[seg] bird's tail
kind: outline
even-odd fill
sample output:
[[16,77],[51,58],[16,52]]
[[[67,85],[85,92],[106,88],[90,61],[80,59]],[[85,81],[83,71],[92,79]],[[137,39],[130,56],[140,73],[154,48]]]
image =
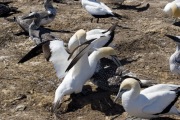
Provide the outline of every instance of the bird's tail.
[[[43,46],[51,41],[45,41],[37,45],[26,54],[18,63],[23,63],[37,56],[43,52]],[[48,58],[47,57],[47,59],[48,59]]]
[[122,16],[114,12],[113,13],[115,18],[116,18],[120,20],[122,19]]
[[141,83],[142,83],[141,86],[143,88],[155,85],[156,84],[158,83],[153,80],[146,80],[140,79]]

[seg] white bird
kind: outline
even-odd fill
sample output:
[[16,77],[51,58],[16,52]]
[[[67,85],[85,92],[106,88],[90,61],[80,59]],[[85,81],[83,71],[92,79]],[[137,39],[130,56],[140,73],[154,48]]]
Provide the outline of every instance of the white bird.
[[[113,12],[110,8],[103,3],[98,1],[99,0],[81,0],[81,3],[84,9],[85,7],[86,11],[94,17],[97,18],[97,23],[99,22],[99,18],[103,18],[114,17],[120,19],[123,17],[119,15],[118,14]],[[93,17],[91,20],[92,23],[93,19]]]
[[[82,91],[83,86],[91,77],[94,73],[96,68],[96,66],[100,58],[105,57],[112,55],[116,55],[115,51],[113,48],[109,47],[102,47],[104,48],[100,48],[90,54],[88,58],[88,47],[84,55],[81,55],[77,57],[77,58],[81,57],[77,63],[72,67],[71,63],[70,65],[71,67],[69,68],[68,66],[68,70],[69,70],[67,74],[60,85],[59,85],[57,89],[56,88],[55,96],[53,104],[54,104],[53,109],[53,110],[55,113],[60,106],[62,101],[63,96],[65,95],[69,95],[73,93],[78,93]],[[74,64],[73,62],[76,61],[76,56],[75,58],[72,62],[72,64]]]
[[174,105],[178,99],[178,98],[180,95],[180,85],[162,84],[152,86],[141,91],[139,82],[136,80],[132,78],[127,78],[129,79],[125,79],[120,86],[120,88],[117,97],[118,98],[122,95],[122,104],[126,112],[130,115],[135,117],[144,118],[155,118],[161,116],[159,115],[168,114],[174,114],[180,116],[180,112]]
[[[39,44],[29,51],[18,63],[23,63],[36,56],[43,52],[44,56],[45,56],[46,60],[52,62],[56,71],[57,77],[60,79],[64,77],[66,73],[65,71],[72,59],[68,60],[69,55],[73,52],[76,47],[82,44],[82,45],[91,43],[93,41],[89,41],[85,42],[84,39],[80,38],[79,39],[79,34],[84,30],[80,29],[73,35],[74,37],[74,39],[72,39],[68,42],[71,44],[68,44],[68,50],[65,48],[63,40],[57,39],[45,41]],[[73,55],[75,56],[76,54],[74,53]]]
[[167,3],[167,4],[164,8],[163,10],[166,14],[171,15],[171,16],[176,18],[176,20],[179,16],[180,18],[180,0],[175,0],[169,3]]
[[100,41],[98,42],[95,44],[94,43],[94,48],[97,48],[109,46],[112,42],[115,34],[115,32],[114,32],[118,24],[118,22],[116,22],[116,23],[112,25],[109,29],[93,29],[87,32],[86,33],[86,40],[99,39],[97,38],[101,39],[97,41]]
[[180,36],[179,36],[165,35],[175,41],[177,44],[176,50],[171,56],[169,60],[170,71],[175,74],[178,75],[180,75]]
[[53,6],[52,4],[52,0],[44,0],[44,5],[45,11],[32,12],[32,13],[26,15],[15,17],[13,18],[15,19],[11,19],[7,18],[5,19],[11,22],[15,22],[26,32],[28,32],[29,28],[29,26],[32,22],[34,20],[30,18],[28,19],[23,19],[26,18],[29,16],[32,16],[32,14],[37,13],[39,14],[41,19],[40,23],[40,27],[41,26],[51,23],[55,18],[56,14],[56,10]]

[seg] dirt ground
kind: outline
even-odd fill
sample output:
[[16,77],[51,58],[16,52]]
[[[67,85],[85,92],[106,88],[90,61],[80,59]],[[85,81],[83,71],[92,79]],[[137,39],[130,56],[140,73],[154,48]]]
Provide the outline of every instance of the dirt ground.
[[[0,18],[1,27],[0,30],[0,105],[0,120],[53,120],[54,116],[50,111],[56,88],[60,83],[55,74],[55,72],[51,63],[46,61],[42,55],[38,56],[23,64],[16,64],[34,45],[27,35],[23,34],[21,28],[14,23],[10,23],[2,18]],[[164,34],[179,35],[180,28],[177,24],[173,25],[173,18],[164,14],[162,10],[166,3],[172,0],[133,0],[125,1],[124,5],[121,6],[110,3],[110,0],[100,0],[107,3],[108,6],[115,12],[123,16],[122,20],[119,20],[119,26],[116,30],[114,41],[118,55],[125,68],[147,79],[154,80],[159,83],[165,83],[180,84],[178,77],[170,72],[168,60],[170,56],[175,50],[175,43],[165,36]],[[121,105],[121,100],[114,104],[113,99],[117,93],[112,93],[99,89],[94,85],[92,83],[88,82],[83,89],[88,90],[88,95],[83,95],[81,94],[64,97],[64,101],[60,110],[61,114],[59,115],[60,119],[65,120],[126,120],[127,114]],[[54,34],[66,41],[72,36],[74,32],[80,29],[90,30],[96,28],[102,28],[106,29],[118,20],[109,18],[105,19],[101,19],[99,23],[93,22],[92,24],[90,21],[91,16],[82,8],[80,2],[69,0],[68,4],[52,3],[57,9],[57,16],[53,22],[45,27],[54,30]],[[31,11],[43,10],[43,0],[15,0],[9,5],[18,7],[22,13],[14,14],[8,17],[18,16]],[[176,116],[164,116],[155,120],[180,120],[180,117]],[[176,106],[180,109],[180,99]],[[148,7],[148,2],[150,6]]]

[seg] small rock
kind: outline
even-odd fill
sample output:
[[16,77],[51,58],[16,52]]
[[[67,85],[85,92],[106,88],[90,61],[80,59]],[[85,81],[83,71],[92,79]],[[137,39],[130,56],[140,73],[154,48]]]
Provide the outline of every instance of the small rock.
[[26,105],[22,104],[18,105],[17,105],[15,109],[15,111],[24,111],[26,109]]

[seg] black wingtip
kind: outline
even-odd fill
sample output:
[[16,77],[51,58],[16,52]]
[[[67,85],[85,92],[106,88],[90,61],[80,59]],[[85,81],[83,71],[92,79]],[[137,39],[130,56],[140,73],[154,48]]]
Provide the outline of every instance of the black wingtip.
[[[87,41],[75,48],[75,50],[71,53],[70,57],[71,55],[72,56],[75,51],[80,47],[84,45],[86,45],[74,58],[69,65],[65,71],[66,72],[68,72],[79,60],[85,53],[85,49],[94,41],[97,39],[93,39],[88,41]],[[68,58],[70,59],[72,57]]]
[[115,17],[120,20],[122,19],[122,16],[114,12],[113,11],[114,17]]
[[109,31],[114,32],[114,31],[116,28],[118,24],[118,22],[117,22],[111,26],[107,31]]
[[178,37],[166,34],[165,36],[175,41],[175,42],[179,42],[180,44],[180,38],[178,38]]
[[33,48],[20,60],[19,61],[18,63],[23,63],[37,56],[43,52],[42,47],[45,43],[50,42],[51,41],[45,41],[39,44]]

